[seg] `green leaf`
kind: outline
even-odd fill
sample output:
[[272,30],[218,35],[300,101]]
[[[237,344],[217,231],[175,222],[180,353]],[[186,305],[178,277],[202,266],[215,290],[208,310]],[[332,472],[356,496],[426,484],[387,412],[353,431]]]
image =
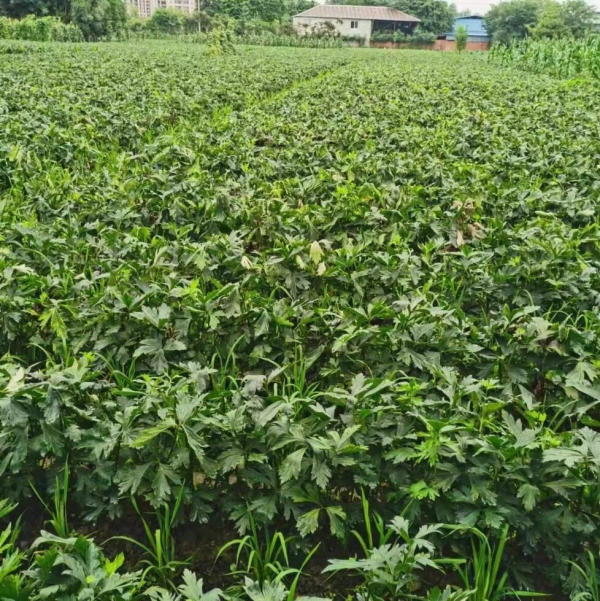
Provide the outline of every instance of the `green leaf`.
[[309,511],[300,516],[297,520],[296,525],[301,535],[304,537],[315,532],[318,528],[319,524],[319,517],[320,511],[318,508]]
[[291,480],[297,479],[300,474],[302,467],[302,461],[306,452],[306,448],[302,448],[293,452],[284,459],[279,471],[280,479],[282,484]]
[[166,419],[163,423],[153,427],[146,429],[129,445],[134,448],[141,448],[143,447],[160,434],[171,429],[177,425],[172,419]]
[[516,497],[522,499],[523,505],[527,511],[531,511],[536,505],[537,499],[540,495],[540,490],[535,486],[525,483],[519,489]]

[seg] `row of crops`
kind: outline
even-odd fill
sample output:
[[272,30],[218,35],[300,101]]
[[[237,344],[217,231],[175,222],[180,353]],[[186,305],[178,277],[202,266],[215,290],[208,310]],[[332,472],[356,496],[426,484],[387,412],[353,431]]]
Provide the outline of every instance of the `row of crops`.
[[[234,56],[210,57],[197,45],[142,43],[134,45],[30,46],[30,53],[6,55],[0,68],[0,494],[0,518],[12,519],[13,531],[0,539],[0,592],[8,599],[238,599],[292,601],[298,593],[368,599],[497,600],[540,590],[558,599],[590,591],[598,543],[600,444],[599,326],[598,97],[593,85],[538,78],[495,66],[479,57],[414,51],[247,49]],[[24,552],[42,528],[46,533]]]
[[535,73],[541,73],[562,78],[585,77],[600,78],[600,35],[591,35],[586,37],[574,39],[570,38],[556,39],[538,39],[528,38],[516,41],[508,45],[493,45],[490,54],[490,60],[504,66],[509,66]]

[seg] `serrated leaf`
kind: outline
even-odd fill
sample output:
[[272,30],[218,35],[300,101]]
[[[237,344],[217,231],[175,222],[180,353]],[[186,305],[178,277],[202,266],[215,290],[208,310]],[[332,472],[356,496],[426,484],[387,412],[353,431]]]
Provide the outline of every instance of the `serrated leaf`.
[[578,451],[574,449],[548,449],[543,452],[543,462],[555,461],[560,463],[564,463],[567,467],[573,467],[584,460],[584,456]]
[[221,466],[222,471],[225,473],[229,472],[239,467],[243,467],[245,460],[245,455],[243,449],[234,447],[225,451],[219,456],[218,461]]
[[537,502],[537,499],[540,495],[540,491],[537,487],[527,483],[524,483],[519,489],[517,493],[517,498],[522,499],[524,508],[528,511],[531,511],[535,506]]
[[175,422],[171,419],[166,419],[163,423],[153,427],[146,429],[129,445],[134,448],[141,448],[143,447],[160,434],[176,426]]
[[302,465],[302,460],[306,452],[306,448],[302,448],[289,454],[283,461],[279,471],[280,479],[282,484],[291,480],[297,479],[301,471]]
[[319,525],[319,521],[320,509],[317,508],[309,511],[298,518],[296,524],[298,530],[303,537],[304,537],[317,531]]

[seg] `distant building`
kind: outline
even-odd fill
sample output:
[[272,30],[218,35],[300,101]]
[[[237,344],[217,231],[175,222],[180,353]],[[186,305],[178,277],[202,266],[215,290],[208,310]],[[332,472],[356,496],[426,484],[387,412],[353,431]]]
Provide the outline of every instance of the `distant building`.
[[196,0],[130,0],[130,7],[134,10],[131,12],[137,12],[138,17],[146,18],[151,17],[157,9],[173,9],[178,10],[186,14],[191,14],[195,12],[196,8]]
[[445,35],[445,39],[451,41],[455,41],[455,32],[459,26],[463,26],[468,30],[468,43],[485,43],[489,44],[491,41],[491,37],[486,30],[483,16],[477,15],[473,15],[469,16],[459,17],[455,19],[453,30]]
[[386,7],[368,6],[334,5],[317,5],[293,17],[293,24],[299,34],[308,35],[312,33],[329,29],[343,36],[350,36],[363,37],[368,44],[373,33],[392,33],[398,31],[410,34],[421,21],[417,18],[395,9]]

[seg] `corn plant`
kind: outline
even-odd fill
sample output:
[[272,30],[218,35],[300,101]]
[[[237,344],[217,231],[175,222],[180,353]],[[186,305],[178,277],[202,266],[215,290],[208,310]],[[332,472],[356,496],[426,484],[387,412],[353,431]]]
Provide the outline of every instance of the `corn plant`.
[[587,76],[597,79],[600,75],[600,37],[596,35],[590,35],[582,38],[537,39],[528,38],[514,42],[507,46],[501,45],[495,45],[490,54],[490,59],[506,66],[513,66],[537,73],[546,73],[555,77],[568,78],[580,76]]

